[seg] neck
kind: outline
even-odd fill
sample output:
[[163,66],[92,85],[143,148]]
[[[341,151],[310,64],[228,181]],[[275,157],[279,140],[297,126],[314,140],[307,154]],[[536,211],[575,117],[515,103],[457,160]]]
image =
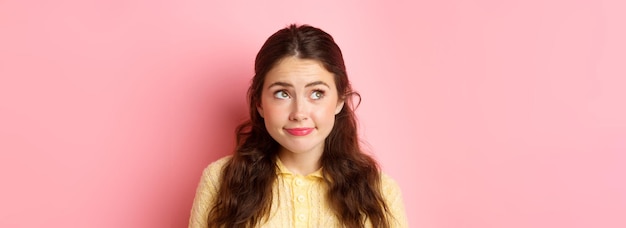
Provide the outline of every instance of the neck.
[[321,168],[321,159],[322,151],[314,151],[302,153],[295,153],[282,148],[278,155],[281,161],[286,168],[293,173],[305,176],[314,172]]

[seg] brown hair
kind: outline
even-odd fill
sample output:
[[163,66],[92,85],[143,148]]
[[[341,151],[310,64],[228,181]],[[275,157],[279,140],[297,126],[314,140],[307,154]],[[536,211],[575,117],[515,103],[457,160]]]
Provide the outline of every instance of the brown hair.
[[269,217],[272,199],[272,187],[277,178],[275,161],[280,145],[270,136],[265,127],[263,119],[257,111],[266,74],[279,60],[289,56],[320,61],[329,72],[333,73],[338,93],[345,102],[344,108],[335,117],[335,124],[329,135],[325,140],[324,152],[321,158],[322,169],[325,182],[329,187],[327,199],[333,211],[345,227],[364,227],[364,223],[368,218],[374,227],[389,227],[388,209],[381,194],[380,171],[377,163],[360,149],[357,133],[357,126],[351,96],[358,94],[353,91],[349,82],[341,51],[330,34],[317,28],[306,25],[299,26],[290,25],[269,37],[256,56],[254,77],[248,91],[248,98],[250,119],[236,128],[237,145],[234,155],[224,167],[221,178],[221,183],[215,202],[208,216],[209,227],[254,227],[261,219]]

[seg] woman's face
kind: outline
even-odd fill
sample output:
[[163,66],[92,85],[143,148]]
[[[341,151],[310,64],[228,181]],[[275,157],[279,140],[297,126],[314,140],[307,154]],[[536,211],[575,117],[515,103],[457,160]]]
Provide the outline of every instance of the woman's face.
[[264,119],[266,128],[270,135],[282,146],[283,152],[300,153],[323,153],[324,141],[331,131],[333,127],[336,114],[340,112],[343,105],[343,101],[339,97],[336,87],[333,74],[325,69],[321,62],[315,60],[301,59],[294,57],[287,57],[281,60],[267,73],[261,95],[261,103],[257,110]]

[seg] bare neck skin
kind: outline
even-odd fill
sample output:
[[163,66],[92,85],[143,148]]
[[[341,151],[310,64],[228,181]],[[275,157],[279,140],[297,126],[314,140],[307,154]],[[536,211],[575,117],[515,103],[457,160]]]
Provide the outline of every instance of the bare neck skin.
[[305,176],[310,174],[320,169],[321,167],[321,157],[323,150],[322,151],[323,145],[319,149],[315,149],[311,151],[303,153],[295,153],[282,148],[278,155],[281,161],[286,168],[293,173],[297,175],[301,175]]

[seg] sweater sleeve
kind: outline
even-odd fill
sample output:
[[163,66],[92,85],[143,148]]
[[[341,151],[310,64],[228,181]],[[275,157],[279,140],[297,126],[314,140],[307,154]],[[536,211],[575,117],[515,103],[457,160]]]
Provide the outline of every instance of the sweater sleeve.
[[202,174],[199,185],[198,185],[193,203],[189,220],[188,228],[204,228],[208,227],[207,220],[208,214],[214,201],[216,195],[218,191],[219,181],[223,165],[225,164],[229,157],[225,157],[211,164],[205,168]]
[[385,201],[390,211],[390,220],[391,227],[396,228],[404,228],[408,227],[408,223],[401,192],[399,185],[393,179],[386,175],[382,173],[382,185]]

